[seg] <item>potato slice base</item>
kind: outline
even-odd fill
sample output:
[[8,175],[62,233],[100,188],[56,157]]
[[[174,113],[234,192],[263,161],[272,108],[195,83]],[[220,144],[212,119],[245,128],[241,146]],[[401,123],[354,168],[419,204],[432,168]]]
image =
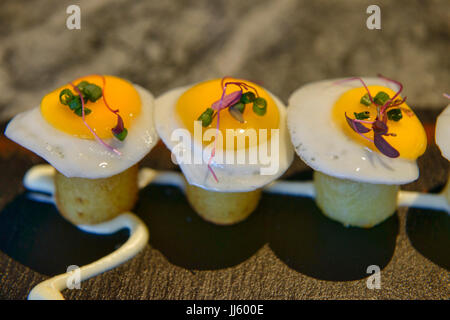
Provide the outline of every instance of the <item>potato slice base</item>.
[[56,205],[62,216],[74,224],[95,224],[109,220],[124,212],[131,210],[137,201],[138,193],[137,177],[138,173],[138,166],[135,165],[119,174],[106,178],[97,179],[75,178],[67,178],[56,170],[55,179],[55,195]]
[[212,223],[220,225],[229,225],[237,223],[247,218],[256,208],[259,202],[261,195],[261,189],[248,192],[223,192],[209,191],[192,185],[186,184],[186,194],[188,201],[193,209],[205,220]]
[[316,195],[316,202],[319,207],[326,216],[347,226],[353,226],[365,228],[370,228],[384,221],[396,211],[399,186],[395,185],[388,185],[364,183],[356,182],[332,177],[317,171],[314,171],[314,183]]

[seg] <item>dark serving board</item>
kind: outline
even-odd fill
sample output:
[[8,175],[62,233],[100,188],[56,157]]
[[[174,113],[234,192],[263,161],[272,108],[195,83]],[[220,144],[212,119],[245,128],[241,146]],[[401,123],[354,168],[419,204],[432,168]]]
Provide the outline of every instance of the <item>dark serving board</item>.
[[[230,227],[219,227],[203,221],[189,206],[182,192],[174,187],[151,185],[142,190],[135,211],[147,224],[150,232],[150,241],[146,248],[131,261],[81,284],[81,289],[66,290],[62,293],[69,299],[353,299],[450,299],[450,216],[443,212],[402,208],[388,220],[373,229],[346,228],[324,217],[311,199],[269,194],[264,194],[258,209],[244,222]],[[29,200],[22,184],[22,176],[32,165],[45,162],[35,155],[11,142],[3,136],[4,124],[2,124],[0,139],[0,299],[25,299],[33,286],[51,276],[64,272],[69,265],[83,265],[101,258],[122,244],[127,238],[127,230],[106,236],[83,233],[62,218],[54,206]],[[438,192],[448,178],[448,163],[433,143],[433,134],[436,112],[419,112],[419,116],[425,124],[430,144],[425,155],[419,161],[421,176],[419,180],[402,188],[408,190]],[[158,169],[177,169],[171,162],[168,150],[160,143],[143,161],[142,165]],[[294,180],[311,179],[311,171],[297,159],[283,178]],[[381,267],[381,290],[367,289],[367,268],[370,264]]]

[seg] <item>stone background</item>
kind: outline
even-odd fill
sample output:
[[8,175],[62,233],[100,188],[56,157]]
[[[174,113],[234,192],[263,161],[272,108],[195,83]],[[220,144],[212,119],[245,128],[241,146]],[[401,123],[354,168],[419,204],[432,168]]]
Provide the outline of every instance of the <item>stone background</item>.
[[[35,0],[29,1],[1,0],[0,8],[0,119],[5,119],[21,111],[37,105],[44,94],[78,76],[93,73],[102,73],[118,75],[149,88],[156,95],[174,87],[225,75],[234,75],[258,81],[286,101],[293,90],[306,83],[327,78],[360,75],[372,76],[380,73],[403,82],[410,106],[421,108],[443,108],[447,103],[441,93],[450,91],[449,70],[450,0],[417,1],[343,1],[245,0],[213,1],[209,0],[191,1],[109,1],[105,0],[87,1]],[[366,7],[371,4],[378,4],[381,8],[382,30],[367,30],[366,25]],[[79,4],[81,8],[81,30],[67,30],[66,25],[66,7],[71,4]]]

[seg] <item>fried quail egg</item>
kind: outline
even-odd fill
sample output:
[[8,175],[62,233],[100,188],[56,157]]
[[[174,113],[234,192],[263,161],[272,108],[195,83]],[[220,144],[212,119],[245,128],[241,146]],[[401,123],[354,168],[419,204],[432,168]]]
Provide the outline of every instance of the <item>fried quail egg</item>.
[[[373,130],[364,134],[359,134],[350,127],[345,115],[354,118],[358,113],[363,113],[366,118],[367,123],[374,121],[377,115],[377,109],[375,105],[366,106],[360,102],[367,91],[360,81],[341,81],[337,79],[317,82],[305,85],[293,93],[289,99],[287,121],[292,143],[297,153],[303,161],[313,169],[334,177],[353,181],[377,184],[392,184],[396,185],[408,183],[418,178],[419,172],[416,159],[425,152],[427,142],[424,128],[417,117],[405,102],[399,106],[402,116],[399,121],[387,120],[389,135],[382,137],[399,153],[398,157],[387,156],[375,147]],[[372,96],[382,91],[393,97],[398,89],[398,85],[383,78],[363,78]],[[369,128],[370,124],[361,123]]]
[[450,161],[450,140],[449,142],[450,134],[450,105],[448,105],[444,111],[439,115],[437,119],[436,126],[435,137],[436,143],[439,147],[443,156]]
[[[256,89],[258,94],[267,101],[267,112],[263,115],[259,115],[254,112],[250,103],[245,105],[241,121],[237,120],[226,108],[216,114],[208,126],[203,127],[201,122],[197,121],[200,115],[215,102],[219,100],[223,92],[221,79],[215,79],[171,90],[156,99],[155,116],[156,130],[163,141],[172,152],[173,160],[177,162],[189,183],[207,190],[225,192],[244,192],[258,189],[276,179],[284,173],[293,160],[293,152],[286,126],[286,113],[285,106],[281,100],[260,86],[246,80],[234,79],[228,80],[241,82]],[[226,89],[226,94],[230,94],[239,90],[239,87],[231,86]],[[218,136],[215,156],[211,157],[216,136]],[[236,135],[228,141],[228,133]],[[184,143],[180,142],[180,136],[184,136]],[[250,140],[249,136],[258,137]],[[246,155],[243,160],[239,155]],[[220,116],[219,127],[217,122]]]
[[[112,76],[104,76],[104,95],[111,109],[118,109],[128,133],[125,139],[121,141],[115,138],[111,130],[117,124],[117,115],[109,111],[103,99],[85,104],[92,112],[85,117],[86,121],[99,138],[119,152],[113,152],[98,141],[83,122],[81,117],[77,115],[67,106],[60,102],[60,92],[64,89],[73,89],[69,84],[61,87],[49,93],[42,99],[40,106],[19,114],[13,118],[6,128],[5,135],[12,140],[42,157],[66,177],[75,177],[95,179],[109,177],[124,171],[140,161],[153,147],[157,143],[158,139],[153,123],[153,113],[154,99],[152,94],[144,88],[120,78]],[[87,81],[103,87],[102,76],[92,75],[77,79],[71,83],[78,84],[82,81]]]

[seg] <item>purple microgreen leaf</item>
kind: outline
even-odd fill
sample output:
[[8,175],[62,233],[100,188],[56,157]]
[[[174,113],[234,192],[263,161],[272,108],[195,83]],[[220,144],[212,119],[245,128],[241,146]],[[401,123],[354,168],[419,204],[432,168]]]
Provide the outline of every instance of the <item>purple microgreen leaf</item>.
[[362,133],[366,133],[370,131],[370,129],[369,129],[360,123],[348,117],[345,112],[345,115],[347,122],[352,129],[356,132],[361,134]]
[[388,128],[386,124],[383,121],[377,120],[373,123],[372,127],[372,131],[373,129],[375,135],[383,135],[387,133],[388,132]]
[[392,158],[396,158],[400,155],[398,151],[394,148],[385,140],[381,134],[374,133],[374,143],[377,148],[380,152],[388,157]]
[[239,90],[225,95],[220,99],[212,104],[211,108],[217,111],[224,109],[236,103],[240,100],[242,94],[242,90]]

